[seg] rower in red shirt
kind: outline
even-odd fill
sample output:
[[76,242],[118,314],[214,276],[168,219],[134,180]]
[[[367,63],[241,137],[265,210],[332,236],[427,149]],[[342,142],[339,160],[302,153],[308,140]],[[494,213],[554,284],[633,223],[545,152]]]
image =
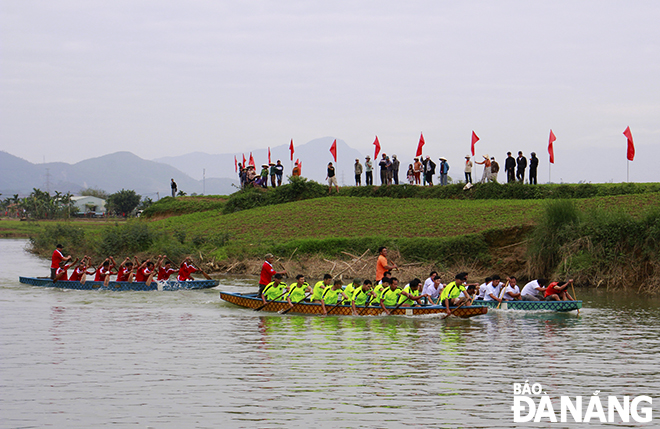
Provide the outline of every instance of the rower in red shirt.
[[77,257],[76,260],[69,264],[68,263],[67,265],[65,260],[60,261],[60,265],[58,269],[56,271],[56,275],[54,281],[68,281],[68,274],[67,272],[69,268],[78,262],[78,261]]
[[111,273],[112,275],[112,270],[115,266],[115,264],[111,262],[109,258],[106,258],[102,264],[97,268],[95,277],[94,281],[102,281],[106,287],[109,284],[110,278]]
[[120,265],[117,272],[117,276],[116,281],[121,282],[132,282],[134,277],[133,270],[133,263],[128,256]]
[[95,273],[95,271],[88,272],[87,269],[88,266],[91,265],[90,258],[89,256],[85,255],[78,265],[73,271],[69,279],[71,281],[79,281],[84,284],[86,279],[86,275],[91,275]]
[[[170,260],[166,260],[163,265],[159,268],[158,273],[157,280],[160,281],[164,281],[169,280],[169,278],[172,274],[177,273],[180,271],[171,267],[171,262]],[[163,258],[167,257],[164,254]]]
[[59,267],[61,261],[68,261],[72,259],[71,255],[64,256],[63,251],[63,244],[57,244],[55,249],[52,255],[51,266],[51,274],[50,278],[55,281],[56,272]]
[[194,266],[190,257],[186,257],[181,264],[177,278],[178,281],[188,281],[195,280],[191,276],[191,274],[198,271],[196,267]]

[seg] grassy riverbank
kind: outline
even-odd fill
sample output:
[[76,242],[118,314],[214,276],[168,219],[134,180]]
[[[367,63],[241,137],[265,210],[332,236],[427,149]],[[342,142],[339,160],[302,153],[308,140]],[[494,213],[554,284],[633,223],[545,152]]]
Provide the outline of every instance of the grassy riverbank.
[[[660,207],[660,192],[651,192],[651,186],[628,188],[639,192],[620,195],[570,199],[568,212],[555,209],[564,199],[481,199],[354,197],[342,195],[322,198],[305,198],[320,184],[298,183],[298,189],[255,191],[224,197],[165,198],[148,210],[143,217],[123,224],[107,223],[99,228],[72,222],[46,225],[32,234],[35,250],[46,256],[51,252],[53,243],[61,241],[74,253],[92,253],[98,259],[108,254],[150,256],[165,253],[176,261],[191,254],[207,269],[214,272],[256,273],[264,253],[275,253],[289,270],[315,276],[329,271],[347,276],[372,277],[374,254],[378,246],[386,245],[403,268],[400,277],[425,276],[432,267],[445,272],[448,278],[456,271],[466,269],[479,276],[494,272],[527,278],[539,276],[569,276],[579,278],[581,283],[615,287],[633,286],[652,291],[660,273],[657,262],[660,225],[656,228],[653,208]],[[283,202],[236,210],[249,198],[269,198],[278,191]],[[612,185],[589,185],[599,193],[612,193]],[[498,184],[494,189],[508,188]]]

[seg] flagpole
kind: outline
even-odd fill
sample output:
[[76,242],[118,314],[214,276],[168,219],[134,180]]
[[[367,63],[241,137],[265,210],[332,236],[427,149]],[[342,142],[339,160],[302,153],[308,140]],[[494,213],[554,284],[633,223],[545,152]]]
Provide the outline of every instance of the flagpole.
[[629,184],[629,168],[630,162],[631,161],[627,160],[627,181]]
[[551,181],[551,163],[549,163],[549,182],[548,182],[550,185]]

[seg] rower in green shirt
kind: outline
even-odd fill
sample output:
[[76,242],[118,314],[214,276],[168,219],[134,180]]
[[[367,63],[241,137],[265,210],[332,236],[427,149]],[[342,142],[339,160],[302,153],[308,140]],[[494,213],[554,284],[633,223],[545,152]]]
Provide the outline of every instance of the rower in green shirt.
[[268,301],[278,300],[282,298],[286,292],[286,283],[281,282],[282,276],[281,274],[275,274],[273,277],[273,281],[266,286],[262,294],[261,298],[264,304],[266,304],[268,299]]
[[[441,305],[445,305],[449,316],[451,313],[450,306],[458,306],[470,301],[471,297],[463,285],[467,280],[468,273],[463,272],[456,274],[455,281],[446,285],[441,294],[440,299]],[[459,298],[462,292],[464,296]]]
[[298,303],[302,301],[306,298],[306,294],[310,294],[312,292],[312,288],[310,286],[305,280],[304,275],[300,274],[296,276],[296,282],[291,285],[287,294],[286,298],[290,306],[293,307],[293,303]]
[[389,316],[390,312],[386,307],[396,306],[400,296],[401,291],[398,287],[398,278],[393,277],[389,279],[390,287],[382,291],[380,299],[380,306]]
[[375,305],[379,305],[382,295],[383,291],[390,288],[390,279],[392,278],[384,277],[381,282],[381,283],[375,285],[373,292],[374,292],[374,297]]
[[313,289],[313,293],[310,299],[311,302],[315,302],[320,303],[322,300],[322,296],[325,288],[332,284],[332,276],[329,274],[325,274],[323,280],[316,283]]
[[328,314],[327,313],[326,304],[331,305],[336,305],[339,301],[339,295],[341,295],[345,301],[347,298],[342,289],[342,284],[341,280],[335,280],[333,286],[327,286],[324,291],[322,296],[321,303],[324,316]]
[[407,285],[404,288],[401,292],[401,295],[398,302],[403,307],[409,307],[415,305],[413,304],[421,305],[421,300],[425,297],[430,298],[430,295],[420,295],[422,287],[421,279],[416,278]]
[[359,315],[356,307],[359,306],[366,307],[370,301],[374,298],[374,294],[372,291],[372,284],[370,280],[365,280],[363,284],[354,291],[351,302],[352,309],[355,316]]
[[348,305],[351,303],[352,299],[351,299],[355,290],[360,287],[362,283],[361,279],[355,278],[352,283],[349,283],[344,289],[344,294],[349,298],[342,303]]

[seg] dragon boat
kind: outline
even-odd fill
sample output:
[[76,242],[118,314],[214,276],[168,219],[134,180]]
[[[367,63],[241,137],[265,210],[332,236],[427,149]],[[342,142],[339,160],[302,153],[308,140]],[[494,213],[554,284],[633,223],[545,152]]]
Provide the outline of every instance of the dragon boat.
[[[582,301],[503,301],[499,308],[501,310],[514,310],[537,311],[541,310],[550,311],[565,312],[582,309]],[[472,303],[475,305],[486,306],[495,309],[498,305],[498,301],[492,301],[476,300]]]
[[[292,309],[287,301],[270,301],[265,306],[256,293],[245,294],[225,292],[220,292],[220,298],[225,301],[245,308],[256,309],[261,308],[260,311],[273,312],[285,312],[294,314],[312,314],[323,315],[322,305],[317,303],[304,302],[296,303]],[[393,315],[414,316],[446,313],[446,307],[437,305],[430,305],[426,306],[404,307],[386,307]],[[468,306],[450,307],[453,315],[462,318],[466,318],[486,314],[489,307],[478,305]],[[328,315],[344,315],[348,316],[353,315],[351,305],[326,305]],[[361,306],[357,307],[358,315],[367,316],[379,316],[384,312],[380,306]]]
[[174,280],[160,281],[153,280],[148,286],[145,282],[124,282],[110,281],[107,286],[99,281],[86,281],[84,284],[79,281],[61,281],[53,282],[50,278],[30,277],[19,277],[20,283],[36,286],[60,288],[64,289],[87,290],[126,291],[148,291],[159,290],[168,291],[211,288],[217,286],[220,282],[217,280],[203,280],[181,281]]

